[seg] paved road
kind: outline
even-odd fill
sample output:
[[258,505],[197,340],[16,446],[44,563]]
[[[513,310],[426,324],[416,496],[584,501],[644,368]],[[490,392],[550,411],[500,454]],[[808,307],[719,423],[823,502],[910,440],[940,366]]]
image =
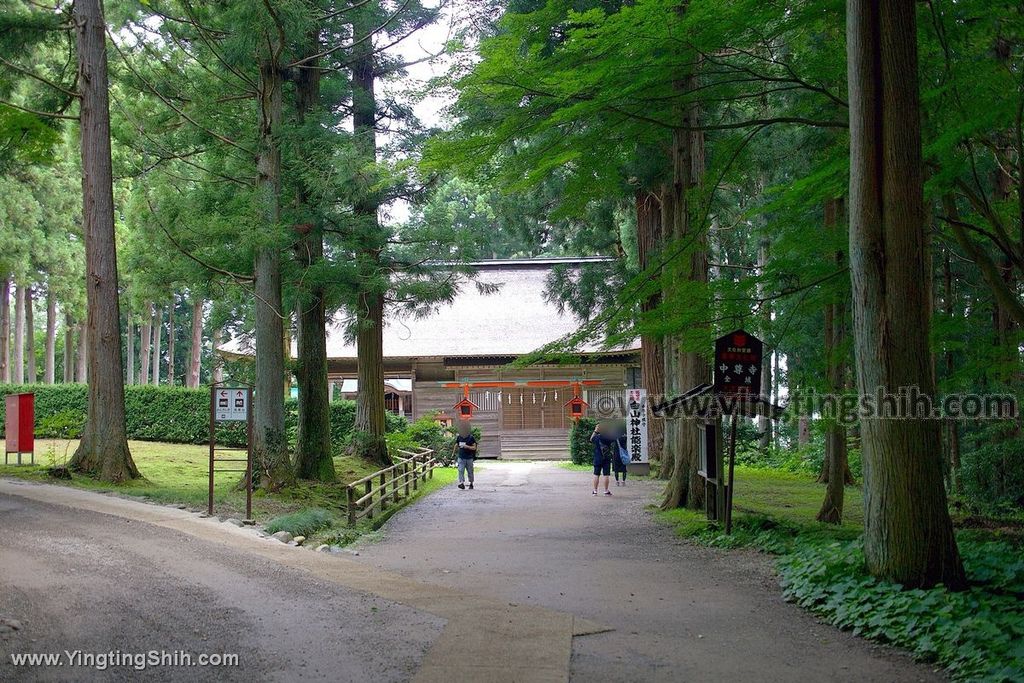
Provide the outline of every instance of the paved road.
[[889,649],[876,646],[822,624],[798,608],[783,602],[766,557],[754,553],[714,551],[681,543],[668,529],[654,524],[645,508],[661,487],[655,482],[632,482],[626,488],[612,488],[613,497],[591,496],[589,475],[542,463],[488,463],[479,469],[475,491],[447,488],[391,519],[383,542],[362,544],[360,561],[422,581],[437,582],[459,590],[575,613],[616,630],[573,639],[571,678],[578,681],[823,681],[896,681],[943,680],[942,676]]

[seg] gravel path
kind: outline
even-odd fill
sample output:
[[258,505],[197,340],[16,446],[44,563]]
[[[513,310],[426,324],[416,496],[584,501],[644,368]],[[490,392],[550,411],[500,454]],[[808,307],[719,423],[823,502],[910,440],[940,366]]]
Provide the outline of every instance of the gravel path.
[[382,542],[361,544],[359,561],[425,582],[435,582],[470,593],[573,613],[615,630],[574,638],[570,675],[576,681],[705,681],[710,680],[789,681],[945,681],[942,675],[890,649],[874,645],[816,621],[810,614],[783,602],[768,558],[754,553],[717,551],[684,544],[668,529],[653,522],[646,508],[661,487],[657,482],[636,481],[623,488],[612,487],[613,497],[590,495],[590,474],[566,470],[549,463],[486,463],[479,467],[475,491],[446,488],[396,515],[386,526]]

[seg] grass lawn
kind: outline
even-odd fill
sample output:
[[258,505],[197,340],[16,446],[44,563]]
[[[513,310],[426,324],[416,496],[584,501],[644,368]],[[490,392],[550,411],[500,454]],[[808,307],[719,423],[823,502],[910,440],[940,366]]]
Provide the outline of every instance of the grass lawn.
[[[734,521],[736,541],[725,545],[746,545],[745,532],[774,524],[790,527],[802,535],[833,537],[837,539],[852,539],[861,532],[863,521],[863,504],[861,487],[847,486],[845,491],[843,525],[839,527],[818,522],[814,519],[824,499],[825,485],[817,483],[811,475],[774,470],[737,466],[735,470]],[[658,519],[674,526],[680,535],[688,537],[706,534],[710,529],[703,511],[678,509],[656,513]]]
[[[63,464],[74,452],[78,441],[36,440],[36,466],[0,466],[0,475],[144,498],[153,502],[186,505],[191,508],[205,510],[207,504],[209,453],[208,446],[137,441],[129,441],[130,450],[143,479],[117,485],[98,482],[88,477],[77,475],[70,482],[50,478],[46,471],[48,467]],[[331,485],[303,482],[271,495],[258,490],[253,493],[253,518],[264,523],[271,518],[309,508],[319,508],[342,515],[345,498],[344,484],[372,473],[376,468],[356,458],[347,456],[333,458],[340,483]],[[222,472],[215,477],[214,513],[223,516],[245,517],[245,492],[236,488],[243,474]],[[455,479],[439,468],[428,485],[419,487],[421,492],[429,492]],[[218,453],[219,458],[245,457],[242,453]],[[224,468],[240,467],[245,463],[223,463]]]

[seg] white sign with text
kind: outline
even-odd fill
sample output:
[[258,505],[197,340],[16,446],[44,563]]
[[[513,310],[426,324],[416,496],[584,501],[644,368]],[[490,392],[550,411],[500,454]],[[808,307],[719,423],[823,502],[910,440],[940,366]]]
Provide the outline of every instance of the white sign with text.
[[626,415],[627,450],[629,454],[631,463],[648,463],[648,456],[647,393],[645,389],[631,389],[628,393],[628,401]]

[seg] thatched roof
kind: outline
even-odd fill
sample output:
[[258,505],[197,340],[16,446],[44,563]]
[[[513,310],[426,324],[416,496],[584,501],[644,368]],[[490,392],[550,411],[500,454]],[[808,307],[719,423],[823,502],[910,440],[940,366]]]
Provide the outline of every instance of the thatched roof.
[[[384,357],[389,358],[412,358],[517,356],[531,352],[578,330],[581,324],[569,311],[562,311],[545,297],[546,279],[554,265],[581,263],[600,259],[544,259],[483,261],[476,263],[477,275],[471,280],[462,283],[452,303],[440,305],[433,313],[423,317],[393,314],[386,319],[384,334]],[[346,339],[343,321],[328,326],[327,353],[329,359],[356,359],[355,342]],[[576,351],[587,354],[632,352],[640,349],[638,340],[631,345],[604,350],[596,344],[588,344]],[[220,348],[227,355],[251,355],[251,345],[241,340],[233,340]]]

